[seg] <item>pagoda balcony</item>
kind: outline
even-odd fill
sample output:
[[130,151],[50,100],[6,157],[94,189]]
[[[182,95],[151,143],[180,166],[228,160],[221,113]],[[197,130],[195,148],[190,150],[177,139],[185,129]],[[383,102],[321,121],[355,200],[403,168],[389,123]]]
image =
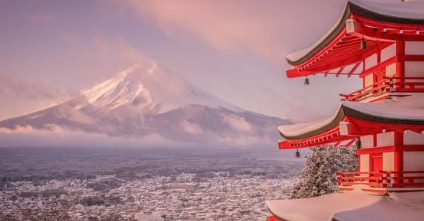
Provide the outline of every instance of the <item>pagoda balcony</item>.
[[342,101],[372,101],[387,97],[391,94],[398,93],[415,93],[424,92],[424,77],[383,77],[383,79],[371,85],[365,87],[361,89],[346,95],[341,93]]
[[[398,172],[392,171],[384,171],[380,170],[379,172],[340,172],[336,173],[338,182],[338,185],[341,190],[352,190],[356,185],[360,185],[365,186],[370,188],[363,188],[364,191],[379,192],[383,192],[422,191],[424,188],[424,171],[402,171]],[[396,189],[401,188],[403,189]]]

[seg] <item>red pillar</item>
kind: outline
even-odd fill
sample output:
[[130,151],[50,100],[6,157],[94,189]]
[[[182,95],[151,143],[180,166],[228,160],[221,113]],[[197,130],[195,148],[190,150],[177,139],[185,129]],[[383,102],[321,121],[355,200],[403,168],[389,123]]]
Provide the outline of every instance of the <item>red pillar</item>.
[[399,132],[395,131],[394,134],[394,144],[395,148],[394,157],[394,171],[403,171],[403,153],[404,152],[400,151],[400,146],[404,145],[403,144],[403,132]]
[[[397,41],[396,44],[396,54],[397,58],[396,67],[396,77],[405,77],[405,65],[404,61],[405,49],[405,42],[403,41]],[[398,79],[397,78],[396,82],[402,82],[402,80]],[[394,88],[401,88],[401,86],[397,86]]]
[[377,135],[375,134],[372,135],[373,139],[373,147],[377,147]]
[[361,165],[361,159],[360,161],[361,155],[359,154],[359,150],[357,150],[358,162],[358,167],[357,172],[362,172],[360,171]]
[[[395,149],[394,154],[394,170],[395,172],[399,172],[403,171],[403,151],[400,151],[400,146],[404,145],[403,144],[403,131],[401,132],[395,131],[394,134],[394,145]],[[402,180],[394,180],[393,183],[395,185],[399,183],[402,183]],[[394,177],[398,177],[403,175],[402,174],[394,174]]]

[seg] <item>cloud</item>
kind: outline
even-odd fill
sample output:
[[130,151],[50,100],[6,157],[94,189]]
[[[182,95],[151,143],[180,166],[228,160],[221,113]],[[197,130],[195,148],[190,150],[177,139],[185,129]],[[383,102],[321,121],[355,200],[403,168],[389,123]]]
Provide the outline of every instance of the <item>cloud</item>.
[[181,125],[184,130],[189,133],[196,134],[203,134],[203,131],[199,125],[194,123],[189,122],[185,120],[184,120]]
[[56,21],[55,17],[53,14],[47,13],[38,13],[30,12],[26,11],[28,12],[22,13],[22,15],[27,21],[28,22],[32,24],[37,25],[49,26],[55,23]]
[[9,147],[112,147],[116,148],[125,147],[161,147],[182,148],[193,147],[197,148],[202,147],[216,147],[217,144],[220,147],[234,147],[239,146],[241,147],[272,144],[275,142],[267,137],[262,138],[249,136],[245,137],[216,137],[213,143],[203,143],[201,144],[193,142],[186,142],[171,140],[157,134],[141,137],[113,137],[101,134],[91,133],[80,131],[69,130],[52,124],[49,130],[42,130],[36,129],[30,126],[22,127],[18,127],[15,129],[9,129],[0,127],[0,148]]
[[[329,25],[324,21],[315,21],[314,16],[321,12],[325,13],[326,4],[341,3],[343,2],[332,0],[325,0],[316,5],[314,1],[274,0],[263,0],[259,1],[247,0],[181,0],[177,1],[157,0],[124,0],[128,7],[136,13],[139,18],[152,21],[162,29],[167,35],[178,37],[188,37],[182,33],[186,32],[206,42],[212,47],[222,50],[237,50],[246,48],[268,58],[279,59],[294,46],[302,44],[298,39],[303,36],[310,38],[319,37],[320,31],[315,35],[314,31],[324,27]],[[293,35],[292,30],[296,30],[297,35]],[[341,13],[336,11],[337,16]]]
[[68,95],[56,88],[40,83],[33,83],[25,81],[14,76],[8,75],[0,72],[0,96],[9,96],[22,99],[53,99],[64,98],[68,97]]
[[244,119],[243,117],[236,115],[228,115],[224,116],[223,121],[231,127],[239,131],[246,132],[252,132],[253,128],[251,124]]
[[68,99],[72,94],[62,91],[55,87],[41,83],[35,83],[23,80],[10,74],[5,74],[0,72],[0,101],[1,107],[0,116],[0,120],[18,116],[29,113],[55,105]]
[[73,64],[72,73],[69,73],[69,70],[62,70],[61,75],[74,83],[71,85],[81,91],[90,88],[94,85],[110,78],[124,70],[136,64],[144,63],[149,59],[141,52],[122,37],[118,36],[97,34],[84,38],[70,31],[63,31],[62,36],[69,51],[69,52],[64,59],[69,58]]
[[19,134],[33,132],[34,130],[31,126],[21,127],[23,126],[20,126],[16,127],[16,128],[12,130],[12,129],[0,127],[0,134],[10,134],[14,133]]
[[173,141],[167,139],[159,135],[155,134],[141,138],[112,137],[100,134],[81,132],[83,131],[73,131],[62,128],[58,126],[53,126],[48,130],[37,130],[29,126],[25,127],[19,127],[14,130],[3,128],[0,127],[0,148],[3,147],[117,147],[115,148],[124,147],[186,147],[191,144]]
[[212,46],[221,50],[229,50],[248,46],[247,47],[261,53],[266,53],[273,39],[275,30],[271,24],[265,22],[265,20],[269,20],[272,13],[260,7],[258,8],[248,7],[239,1],[228,1],[224,0],[208,1],[188,0],[172,1],[128,0],[127,3],[140,17],[150,19],[160,26],[168,35],[178,35],[178,29],[189,32],[204,40]]
[[124,38],[120,37],[93,36],[93,44],[96,51],[95,56],[99,59],[106,62],[112,62],[122,67],[127,68],[133,65],[146,62],[148,59],[144,54],[139,51],[127,42]]

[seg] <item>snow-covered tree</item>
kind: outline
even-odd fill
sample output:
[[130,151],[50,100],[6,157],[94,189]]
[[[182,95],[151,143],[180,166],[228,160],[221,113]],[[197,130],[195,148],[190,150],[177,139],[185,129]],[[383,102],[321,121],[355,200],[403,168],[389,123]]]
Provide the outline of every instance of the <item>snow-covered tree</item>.
[[310,148],[310,153],[305,157],[307,158],[305,167],[302,171],[296,183],[291,197],[295,199],[298,198],[306,198],[319,196],[337,191],[337,185],[336,172],[353,172],[357,171],[357,164],[358,160],[355,147],[336,147],[328,146],[326,147],[316,147]]

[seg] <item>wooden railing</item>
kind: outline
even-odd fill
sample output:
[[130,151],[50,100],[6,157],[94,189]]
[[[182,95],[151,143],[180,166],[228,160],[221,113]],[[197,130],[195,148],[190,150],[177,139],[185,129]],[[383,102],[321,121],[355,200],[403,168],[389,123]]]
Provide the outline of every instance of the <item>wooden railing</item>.
[[345,101],[360,101],[370,97],[375,97],[392,92],[424,92],[424,77],[383,77],[383,79],[373,84],[351,93],[346,95],[344,93],[339,95],[343,97],[342,100]]
[[397,172],[391,171],[381,171],[377,172],[342,172],[336,173],[338,182],[338,186],[366,185],[371,187],[384,188],[407,187],[424,187],[424,171],[401,171]]

